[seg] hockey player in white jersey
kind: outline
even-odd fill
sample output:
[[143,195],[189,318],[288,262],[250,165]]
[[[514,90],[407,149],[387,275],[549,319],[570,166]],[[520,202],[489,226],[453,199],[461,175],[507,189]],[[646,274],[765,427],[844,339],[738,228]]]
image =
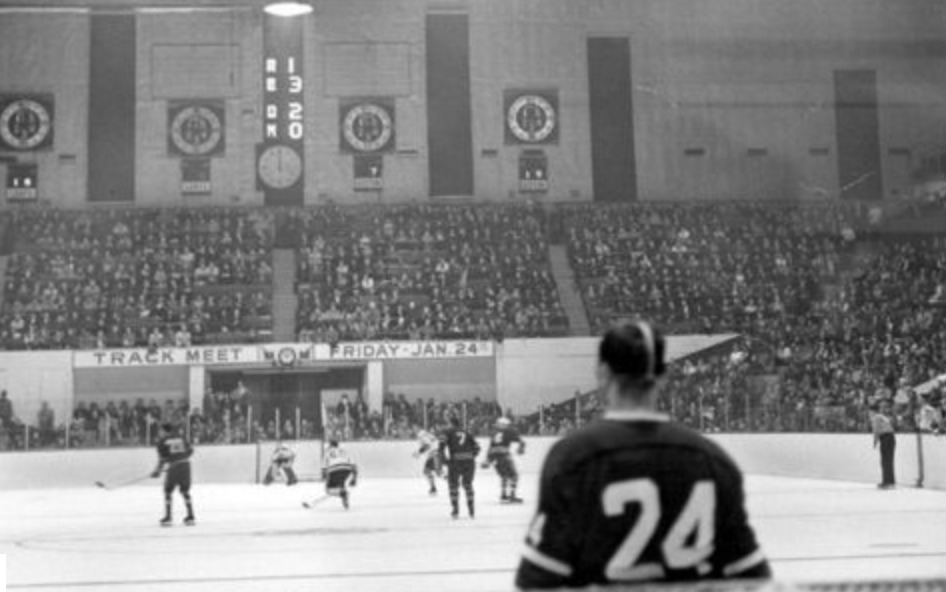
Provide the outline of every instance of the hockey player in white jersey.
[[342,500],[343,505],[347,510],[349,506],[349,487],[354,487],[357,482],[357,467],[347,450],[339,446],[338,440],[331,439],[326,450],[323,462],[322,474],[326,485],[326,496],[315,501],[310,504],[303,504],[307,507],[311,507],[329,496],[339,496]]
[[423,473],[429,483],[429,495],[437,495],[437,490],[435,478],[443,476],[442,460],[439,449],[439,439],[431,433],[425,430],[418,431],[418,439],[419,449],[412,455],[416,458],[426,455],[423,469]]

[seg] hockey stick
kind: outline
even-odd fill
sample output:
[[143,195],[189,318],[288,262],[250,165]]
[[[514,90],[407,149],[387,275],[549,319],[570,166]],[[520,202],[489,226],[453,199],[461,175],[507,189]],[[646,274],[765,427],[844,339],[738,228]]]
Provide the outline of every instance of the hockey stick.
[[95,485],[100,488],[107,490],[113,490],[125,487],[145,480],[151,478],[151,473],[124,481],[111,484],[107,484],[101,481],[96,481]]
[[326,501],[333,496],[329,494],[325,494],[309,502],[302,501],[302,506],[307,509],[313,508],[322,503]]

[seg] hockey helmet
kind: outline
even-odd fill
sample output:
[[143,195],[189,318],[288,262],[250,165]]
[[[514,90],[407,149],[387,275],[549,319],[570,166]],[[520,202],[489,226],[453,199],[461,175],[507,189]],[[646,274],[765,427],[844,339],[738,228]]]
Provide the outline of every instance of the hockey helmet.
[[507,427],[511,425],[511,421],[506,417],[499,417],[496,422],[497,427]]

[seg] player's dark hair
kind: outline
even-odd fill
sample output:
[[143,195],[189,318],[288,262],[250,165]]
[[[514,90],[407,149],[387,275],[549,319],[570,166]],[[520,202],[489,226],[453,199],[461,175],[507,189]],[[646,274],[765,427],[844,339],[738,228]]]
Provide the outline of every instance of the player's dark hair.
[[621,321],[608,330],[602,339],[599,348],[599,360],[606,365],[620,382],[622,387],[634,384],[645,387],[652,386],[657,379],[666,372],[665,353],[665,340],[663,334],[644,321]]
[[451,416],[449,422],[450,420],[450,424],[454,427],[457,428],[461,427],[461,422],[459,417],[455,416]]
[[338,440],[333,438],[334,439],[330,439],[328,443],[329,447],[338,447],[339,443],[339,441]]
[[169,422],[165,422],[160,425],[160,429],[163,431],[168,432],[173,432],[174,430],[174,424],[173,424]]

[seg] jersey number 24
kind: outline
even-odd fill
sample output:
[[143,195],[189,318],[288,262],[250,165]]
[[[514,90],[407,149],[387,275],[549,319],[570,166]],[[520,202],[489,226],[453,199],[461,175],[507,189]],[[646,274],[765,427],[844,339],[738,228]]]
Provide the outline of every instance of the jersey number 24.
[[[639,559],[651,541],[659,524],[662,512],[658,487],[653,480],[644,478],[625,480],[610,484],[603,490],[601,498],[603,513],[610,518],[623,515],[627,504],[637,504],[641,507],[638,519],[613,554],[605,567],[605,576],[612,581],[627,581],[660,579],[664,577],[664,565],[676,570],[695,569],[702,575],[710,571],[712,566],[706,561],[714,551],[716,495],[715,484],[711,481],[696,481],[682,510],[660,544],[663,563],[639,563]],[[527,538],[535,546],[539,545],[546,516],[540,513],[533,522]]]
[[[605,575],[612,580],[635,580],[661,578],[664,574],[663,566],[658,563],[638,563],[639,558],[651,540],[660,520],[662,511],[658,487],[652,479],[631,479],[611,484],[602,491],[602,505],[606,516],[621,516],[627,504],[635,503],[640,506],[639,518],[607,564]],[[665,565],[672,569],[696,569],[703,574],[712,569],[706,561],[713,551],[716,498],[715,484],[711,481],[697,481],[680,513],[659,545]]]

